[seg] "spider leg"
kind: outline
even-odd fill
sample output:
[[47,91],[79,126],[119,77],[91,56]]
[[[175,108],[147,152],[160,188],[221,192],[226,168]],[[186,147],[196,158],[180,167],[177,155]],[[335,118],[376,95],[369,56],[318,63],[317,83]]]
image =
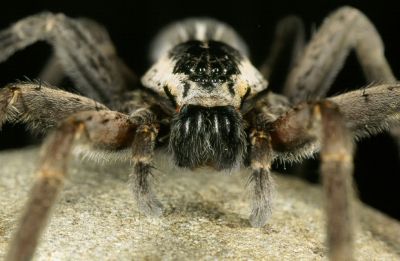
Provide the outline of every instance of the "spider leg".
[[37,174],[30,197],[22,217],[21,222],[13,238],[6,260],[28,260],[32,257],[42,231],[45,225],[50,211],[61,188],[67,172],[68,159],[72,149],[74,141],[78,138],[89,143],[93,146],[108,150],[116,150],[128,147],[132,140],[136,125],[131,121],[127,115],[112,111],[85,111],[73,115],[63,122],[47,139],[42,150],[41,159]]
[[0,89],[0,128],[5,121],[13,123],[21,122],[26,124],[29,129],[35,132],[44,133],[51,128],[55,127],[60,122],[67,117],[79,111],[96,110],[108,110],[108,108],[102,104],[88,98],[53,88],[43,86],[39,83],[15,83]]
[[352,185],[353,163],[353,146],[350,133],[346,127],[345,122],[336,105],[332,103],[325,103],[325,106],[321,106],[322,134],[321,161],[321,171],[326,200],[327,229],[329,253],[331,260],[351,260],[353,256],[353,220],[352,205],[354,194]]
[[[55,85],[59,84],[65,75],[65,72],[56,54],[52,54],[52,55],[40,73],[39,78],[44,81]],[[101,26],[95,22],[88,19],[80,18],[79,21],[86,26],[95,39],[96,42],[100,43],[102,49],[107,53],[112,52],[113,48],[113,44],[109,38],[107,31]],[[116,56],[110,58],[119,66],[119,70],[123,77],[125,82],[125,86],[137,86],[138,82],[137,76],[133,73],[131,69],[120,59],[115,54],[111,53],[111,54]]]
[[[353,192],[352,188],[353,154],[352,144],[350,132],[346,126],[346,122],[339,110],[337,105],[329,101],[324,101],[319,103],[309,104],[303,104],[295,109],[290,111],[272,124],[271,138],[272,148],[279,154],[286,150],[298,150],[305,147],[309,149],[320,147],[321,153],[321,171],[326,198],[328,246],[331,260],[351,260],[353,251],[353,231],[352,208]],[[319,146],[309,146],[314,142],[319,143]]]
[[321,168],[325,190],[327,195],[328,240],[331,257],[337,260],[346,260],[346,256],[350,257],[352,245],[351,224],[351,209],[349,205],[351,194],[351,173],[352,169],[351,152],[351,144],[347,130],[357,138],[361,138],[373,134],[381,132],[387,129],[400,124],[400,84],[382,84],[363,90],[357,90],[333,97],[326,101],[315,104],[304,103],[289,111],[271,124],[271,142],[273,150],[281,158],[285,160],[299,160],[299,153],[303,157],[311,155],[321,148],[322,164]]
[[397,129],[393,127],[400,127],[400,86],[399,82],[394,84],[381,84],[362,90],[357,90],[349,92],[330,98],[329,99],[338,105],[346,122],[347,127],[351,130],[353,135],[357,138],[361,138],[382,132],[389,129]]
[[[354,49],[368,82],[377,83],[391,83],[397,81],[384,55],[384,46],[381,37],[374,26],[367,17],[358,10],[351,7],[344,7],[339,9],[328,17],[309,43],[306,47],[302,56],[298,61],[296,65],[289,75],[283,90],[284,95],[288,97],[291,102],[295,104],[307,100],[314,100],[323,97],[325,97],[332,83],[342,66],[350,50]],[[391,135],[398,145],[398,150],[400,153],[400,126],[394,126],[389,130]]]
[[250,158],[250,165],[252,172],[250,179],[252,186],[251,190],[252,196],[252,211],[249,219],[250,223],[253,227],[262,227],[267,221],[272,211],[272,198],[274,190],[274,185],[270,171],[272,159],[272,152],[271,139],[268,133],[260,129],[251,131],[250,138],[251,149]]
[[[400,126],[400,84],[382,84],[371,87],[365,90],[357,90],[346,93],[328,99],[326,100],[337,104],[347,127],[351,132],[352,136],[359,139],[382,132],[393,127]],[[316,118],[312,109],[311,103],[301,103],[281,116],[270,125],[273,150],[281,159],[291,161],[301,160],[314,154],[321,148],[321,141],[318,137],[318,132],[320,132],[311,119]]]
[[75,125],[70,125],[64,124],[63,127],[64,130],[57,133],[48,140],[49,143],[44,152],[43,159],[40,166],[36,180],[32,189],[29,201],[26,207],[20,224],[16,233],[15,233],[5,260],[13,261],[16,260],[30,260],[38,242],[39,237],[44,226],[51,206],[52,206],[64,179],[64,175],[66,164],[64,160],[69,153],[69,147],[75,135]]
[[87,19],[73,19],[61,14],[41,13],[23,19],[15,23],[8,28],[0,32],[0,62],[7,59],[16,52],[38,41],[45,41],[53,47],[61,65],[64,69],[66,74],[76,83],[77,88],[84,94],[92,98],[109,104],[114,97],[121,95],[126,89],[127,78],[125,77],[129,74],[134,78],[127,68],[118,57],[109,37],[104,28],[94,22]]
[[267,57],[263,63],[260,67],[260,71],[265,78],[265,79],[269,80],[274,70],[276,65],[281,57],[284,51],[287,50],[289,44],[291,44],[292,52],[292,59],[290,63],[290,68],[296,63],[303,51],[305,44],[305,34],[304,25],[302,21],[299,17],[295,16],[288,16],[279,21],[276,27],[274,39]]
[[356,9],[351,7],[344,7],[339,9],[328,17],[309,43],[306,47],[302,56],[298,61],[296,65],[289,75],[284,87],[283,92],[293,103],[297,103],[307,100],[314,100],[325,96],[334,79],[342,66],[344,61],[351,49],[355,50],[359,61],[369,82],[394,82],[395,78],[387,61],[384,55],[384,49],[382,41],[378,33],[373,25],[366,16]]
[[363,90],[358,90],[346,93],[328,99],[338,104],[348,126],[356,138],[361,138],[382,132],[386,130],[390,130],[390,132],[395,141],[397,141],[398,151],[400,154],[400,84],[383,84],[378,86],[374,86]]
[[148,215],[159,216],[162,214],[162,206],[155,196],[150,185],[151,172],[153,167],[152,164],[155,142],[158,132],[159,127],[155,120],[153,113],[146,109],[138,110],[131,115],[131,119],[135,122],[137,122],[139,126],[133,141],[132,161],[133,159],[133,173],[130,174],[130,183],[140,211]]

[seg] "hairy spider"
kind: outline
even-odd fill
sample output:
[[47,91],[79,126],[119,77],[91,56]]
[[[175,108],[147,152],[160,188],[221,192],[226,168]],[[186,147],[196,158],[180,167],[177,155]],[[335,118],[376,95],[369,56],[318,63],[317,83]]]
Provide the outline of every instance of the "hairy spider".
[[[141,79],[141,84],[127,66],[120,60],[104,28],[89,19],[72,19],[61,14],[43,13],[22,19],[0,33],[0,61],[4,61],[17,51],[43,39],[54,47],[55,54],[44,71],[43,78],[55,84],[65,75],[70,77],[85,97],[38,83],[14,83],[0,90],[0,125],[6,121],[25,123],[32,131],[43,132],[56,128],[46,139],[36,180],[20,224],[9,249],[7,260],[27,260],[32,257],[49,212],[62,185],[68,169],[68,156],[78,148],[80,152],[86,149],[95,153],[131,149],[132,171],[130,175],[130,182],[140,211],[150,215],[161,215],[163,208],[152,192],[149,180],[151,175],[153,153],[163,147],[169,150],[177,166],[191,169],[206,166],[219,170],[230,170],[243,166],[251,168],[252,211],[249,219],[252,226],[259,227],[266,223],[271,213],[272,182],[270,173],[271,163],[276,160],[298,161],[320,151],[322,164],[321,170],[326,197],[329,256],[334,260],[352,259],[353,234],[351,212],[353,139],[365,137],[395,127],[400,121],[400,88],[384,56],[382,42],[375,28],[363,14],[351,7],[343,7],[329,16],[308,44],[304,45],[304,32],[301,20],[294,17],[283,19],[278,25],[270,55],[259,71],[249,62],[246,44],[230,26],[215,20],[204,18],[187,19],[168,26],[155,39],[152,50],[153,65]],[[324,98],[347,55],[351,49],[355,50],[369,82],[380,82],[376,85],[328,98]],[[293,44],[293,57],[292,66],[281,95],[267,90],[268,80],[275,63],[289,39]]]

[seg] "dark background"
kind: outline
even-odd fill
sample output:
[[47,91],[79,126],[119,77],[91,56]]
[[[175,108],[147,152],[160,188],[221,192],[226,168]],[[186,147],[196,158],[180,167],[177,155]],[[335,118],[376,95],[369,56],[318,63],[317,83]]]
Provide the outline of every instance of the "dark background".
[[[83,16],[92,18],[105,25],[109,31],[120,55],[137,74],[141,75],[149,66],[147,57],[149,42],[161,27],[174,20],[191,16],[209,16],[222,20],[232,25],[248,42],[254,63],[258,65],[263,61],[269,48],[276,22],[285,15],[296,14],[303,18],[309,35],[318,27],[325,16],[342,5],[352,5],[362,10],[372,21],[380,32],[386,47],[386,55],[396,76],[400,78],[400,37],[398,33],[400,26],[399,9],[384,1],[343,2],[335,1],[266,1],[256,4],[250,1],[184,1],[178,2],[164,1],[159,3],[152,1],[141,1],[140,5],[134,1],[125,2],[111,1],[42,1],[7,1],[7,6],[2,6],[0,14],[0,28],[5,28],[11,23],[25,16],[45,10],[64,13],[72,17]],[[390,137],[384,133],[375,137],[360,142],[356,154],[355,175],[359,194],[362,200],[400,220],[399,188],[400,182],[400,165],[396,148]],[[8,61],[0,65],[0,86],[24,77],[35,78],[49,56],[51,50],[46,44],[38,43],[15,55]],[[354,54],[351,54],[344,68],[335,82],[331,94],[334,94],[361,87],[366,84]],[[12,126],[6,125],[0,133],[0,149],[18,148],[38,141],[25,132],[22,126]],[[317,181],[317,161],[307,164],[308,169],[306,178],[311,181]],[[278,90],[285,71],[285,64],[282,64],[272,84],[273,89]]]

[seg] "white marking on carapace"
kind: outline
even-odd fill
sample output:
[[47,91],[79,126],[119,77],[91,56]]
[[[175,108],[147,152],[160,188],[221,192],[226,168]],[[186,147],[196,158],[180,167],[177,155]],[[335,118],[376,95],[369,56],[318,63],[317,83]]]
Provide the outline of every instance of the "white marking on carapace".
[[241,85],[246,85],[245,89],[241,86],[236,87],[236,88],[241,87],[243,92],[242,94],[243,96],[246,92],[248,87],[251,87],[251,95],[259,92],[267,88],[268,84],[268,83],[263,77],[259,71],[255,68],[247,58],[244,58],[239,65],[240,74],[238,77],[237,82]]

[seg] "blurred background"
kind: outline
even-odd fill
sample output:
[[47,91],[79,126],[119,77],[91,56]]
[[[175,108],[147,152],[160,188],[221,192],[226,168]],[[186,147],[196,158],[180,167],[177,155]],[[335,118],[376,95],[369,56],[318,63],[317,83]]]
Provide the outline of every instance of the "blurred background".
[[[149,65],[148,56],[148,47],[152,38],[160,28],[172,21],[191,16],[207,16],[216,18],[233,25],[247,42],[251,51],[251,57],[255,65],[260,65],[268,52],[277,21],[285,16],[293,14],[302,17],[306,26],[308,37],[319,27],[324,17],[337,8],[343,5],[352,5],[364,12],[376,26],[382,37],[386,47],[386,55],[396,76],[400,78],[400,37],[399,33],[400,23],[397,7],[387,1],[361,1],[357,2],[341,1],[284,1],[265,1],[261,4],[250,1],[163,1],[141,1],[140,5],[135,1],[43,1],[9,1],[1,7],[0,22],[0,29],[5,28],[15,21],[28,15],[46,10],[56,12],[62,12],[73,17],[83,16],[91,18],[103,24],[108,30],[120,55],[131,68],[139,75],[143,74]],[[399,188],[400,184],[400,170],[399,153],[390,135],[383,134],[359,142],[356,153],[355,176],[359,195],[364,202],[400,220]],[[45,43],[38,43],[13,56],[10,60],[0,65],[0,86],[25,77],[35,79],[51,53],[51,49]],[[362,87],[366,84],[354,54],[352,53],[330,92],[331,95]],[[35,138],[24,130],[23,126],[11,126],[6,124],[0,134],[0,150],[13,149],[39,143],[41,138]],[[303,171],[299,175],[311,182],[318,182],[318,161],[312,160],[302,165]],[[286,74],[287,63],[283,62],[272,79],[271,88],[278,91]],[[281,172],[290,173],[300,166],[274,166]]]

